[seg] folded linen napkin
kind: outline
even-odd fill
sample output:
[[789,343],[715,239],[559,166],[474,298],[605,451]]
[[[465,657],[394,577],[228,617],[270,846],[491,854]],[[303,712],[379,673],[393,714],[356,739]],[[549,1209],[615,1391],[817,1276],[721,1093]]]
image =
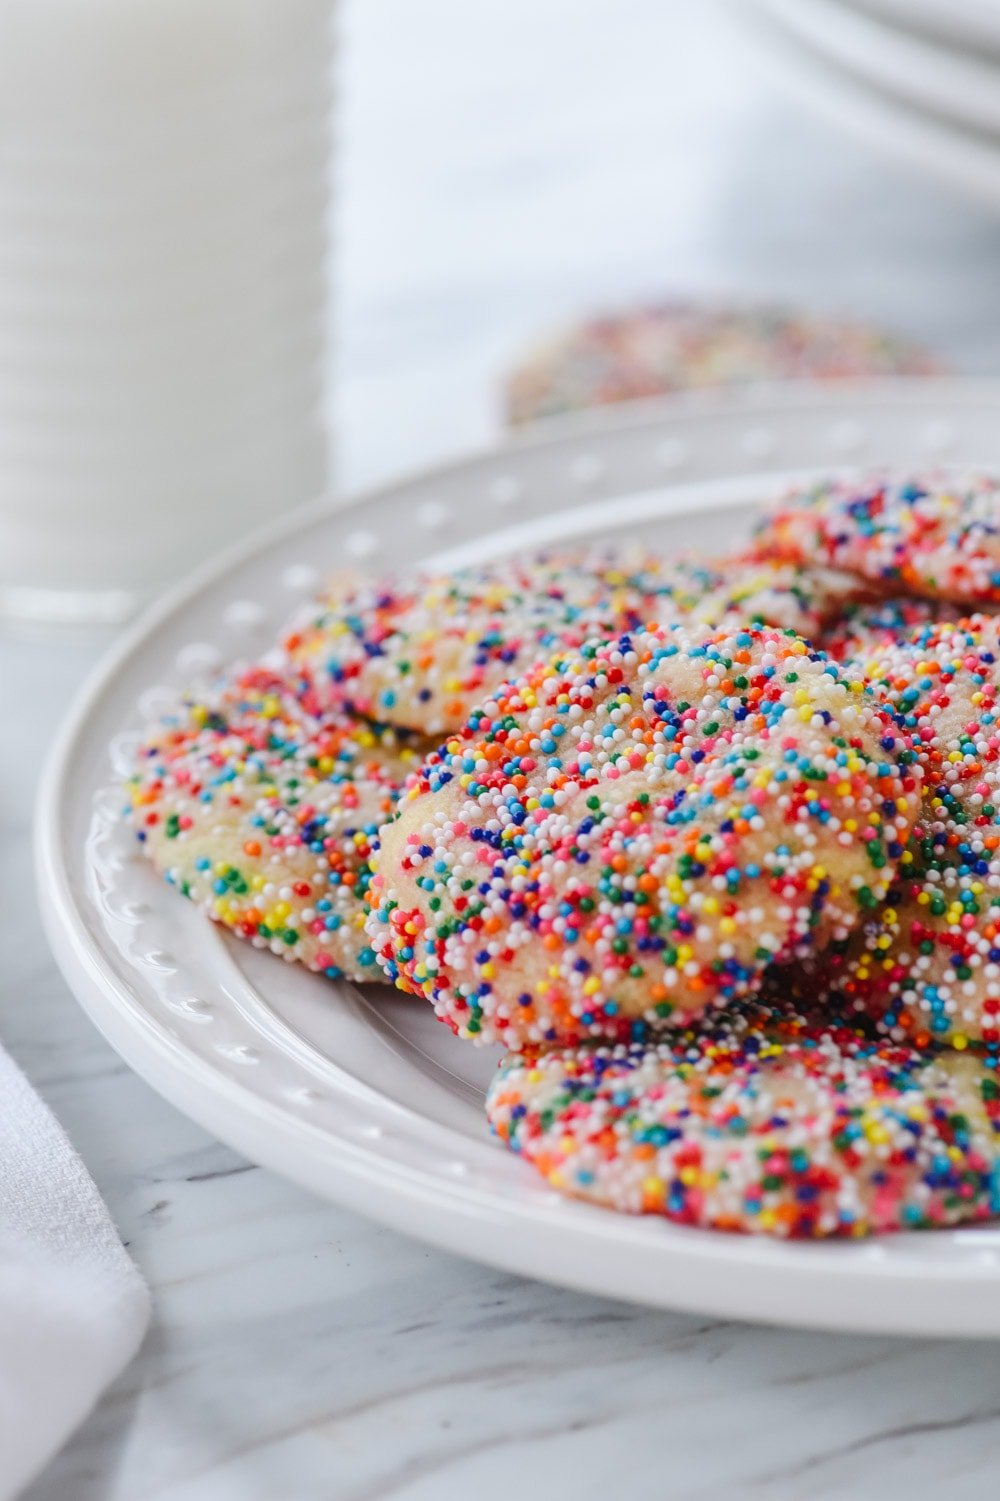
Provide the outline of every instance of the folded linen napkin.
[[134,1355],[142,1339],[149,1317],[149,1293],[122,1245],[93,1182],[59,1126],[6,1053],[0,1047],[0,1501],[12,1497],[36,1475],[93,1407],[98,1397]]

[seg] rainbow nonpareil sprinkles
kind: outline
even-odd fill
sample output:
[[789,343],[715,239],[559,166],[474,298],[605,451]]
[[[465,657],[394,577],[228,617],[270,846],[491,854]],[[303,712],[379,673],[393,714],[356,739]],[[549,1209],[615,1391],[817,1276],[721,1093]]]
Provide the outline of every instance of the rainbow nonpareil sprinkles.
[[918,1042],[949,1041],[961,1049],[971,1040],[1000,1041],[1000,620],[976,616],[964,622],[931,624],[908,640],[881,648],[863,666],[867,681],[892,709],[901,732],[910,739],[923,769],[923,795],[918,823],[901,857],[898,872],[886,900],[850,941],[836,945],[824,964],[825,977],[845,1001],[880,1018],[885,1029]]
[[390,817],[407,771],[419,760],[416,747],[398,732],[341,716],[318,721],[303,709],[296,683],[260,667],[243,673],[179,704],[147,737],[137,755],[137,769],[129,784],[130,817],[142,846],[172,886],[241,938],[328,976],[376,980],[381,977],[363,932],[370,853],[379,827]]
[[637,626],[653,616],[675,619],[705,592],[699,569],[675,571],[644,551],[589,548],[567,553],[542,554],[439,574],[373,582],[347,594],[337,593],[287,635],[284,645],[292,670],[302,675],[305,690],[319,711],[346,706],[349,712],[434,735],[460,728],[471,710],[500,683],[560,646],[578,645],[590,636],[609,636]]
[[574,1042],[592,1036],[632,1038],[748,994],[775,959],[808,952],[846,934],[883,896],[916,815],[920,781],[906,742],[869,692],[791,633],[755,628],[726,632],[673,626],[642,631],[551,658],[500,691],[410,779],[397,819],[381,833],[368,931],[379,961],[398,986],[425,996],[461,1037],[512,1044]]
[[1000,480],[991,474],[878,474],[857,479],[836,477],[786,495],[760,524],[755,545],[777,558],[838,568],[858,575],[889,593],[948,600],[973,608],[1000,604]]
[[900,597],[874,599],[868,598],[844,601],[837,616],[817,632],[817,642],[834,659],[841,662],[865,662],[880,651],[906,640],[928,625],[958,621],[965,612],[961,607],[944,600]]
[[842,1237],[981,1221],[1000,1211],[1000,1080],[995,1056],[929,1052],[869,1037],[854,1027],[749,1005],[647,1044],[527,1051],[506,1056],[488,1092],[487,1115],[498,1136],[562,1192],[631,1214],[658,1214],[682,1224],[792,1238]]
[[569,411],[701,387],[734,386],[771,381],[845,379],[892,375],[927,375],[941,372],[941,365],[931,354],[908,341],[860,323],[769,306],[713,305],[678,300],[610,313],[556,334],[541,344],[513,371],[506,388],[509,422],[519,424]]
[[288,632],[284,642],[290,673],[299,676],[303,701],[314,714],[338,710],[434,735],[459,730],[473,708],[503,682],[559,648],[577,648],[587,639],[613,637],[653,621],[663,625],[686,619],[713,624],[765,623],[792,629],[807,637],[817,634],[858,591],[857,581],[848,576],[740,553],[722,558],[679,558],[667,562],[640,548],[590,547],[563,553],[545,553],[432,575],[377,581],[332,594]]

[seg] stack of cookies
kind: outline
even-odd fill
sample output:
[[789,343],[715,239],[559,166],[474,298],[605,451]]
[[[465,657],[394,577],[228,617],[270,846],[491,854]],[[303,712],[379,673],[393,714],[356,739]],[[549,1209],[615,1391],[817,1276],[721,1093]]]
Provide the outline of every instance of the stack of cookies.
[[270,664],[234,676],[149,731],[129,790],[135,832],[165,877],[236,934],[331,977],[389,981],[427,1003],[460,1038],[506,1049],[486,1103],[495,1133],[561,1191],[621,1210],[723,1229],[812,1238],[961,1223],[1000,1213],[1000,618],[1000,479],[881,475],[857,483],[837,480],[782,498],[739,556],[682,561],[592,548],[333,592],[290,629]]

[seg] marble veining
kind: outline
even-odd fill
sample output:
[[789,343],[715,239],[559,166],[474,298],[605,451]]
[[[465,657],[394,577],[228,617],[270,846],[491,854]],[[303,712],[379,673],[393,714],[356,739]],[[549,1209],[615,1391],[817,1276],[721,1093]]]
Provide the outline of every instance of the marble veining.
[[[11,713],[0,749],[0,910],[5,960],[0,996],[0,1034],[69,1130],[155,1293],[155,1323],[138,1359],[29,1495],[31,1501],[477,1501],[628,1494],[645,1501],[867,1501],[892,1496],[977,1501],[994,1487],[1000,1456],[1000,1371],[995,1346],[782,1332],[637,1309],[530,1283],[442,1254],[317,1200],[235,1156],[163,1102],[116,1058],[73,1002],[47,953],[29,884],[30,804],[39,760],[68,698],[102,641],[0,640],[0,674]],[[446,0],[345,0],[343,21],[337,405],[343,477],[354,484],[480,442],[496,425],[495,376],[535,328],[599,305],[673,288],[777,295],[885,319],[976,373],[1000,367],[1000,306],[994,292],[1000,233],[997,218],[836,136],[777,99],[710,5],[658,0],[481,0],[469,7]],[[357,533],[355,555],[377,552],[378,538]],[[843,453],[857,453],[860,434],[837,434]],[[664,453],[665,472],[684,458]]]

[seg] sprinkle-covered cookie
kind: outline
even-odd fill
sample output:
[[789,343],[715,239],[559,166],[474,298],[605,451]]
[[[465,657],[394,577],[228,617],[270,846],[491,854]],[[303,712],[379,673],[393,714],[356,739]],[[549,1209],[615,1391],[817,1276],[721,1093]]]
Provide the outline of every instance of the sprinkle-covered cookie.
[[490,1088],[486,1111],[496,1133],[561,1192],[630,1214],[657,1214],[687,1225],[801,1238],[860,1236],[872,1232],[954,1225],[1000,1214],[1000,1086],[994,1057],[921,1050],[869,1037],[855,1028],[770,1014],[750,1006],[654,1043],[527,1051],[506,1056]]
[[756,541],[759,548],[777,557],[814,565],[823,564],[857,574],[888,593],[947,599],[971,608],[1000,605],[1000,478],[992,475],[903,474],[829,479],[786,496],[761,523]]
[[964,1045],[971,1039],[1000,1040],[1000,620],[974,616],[967,621],[928,626],[907,642],[884,647],[865,667],[870,682],[894,710],[900,729],[911,738],[923,769],[923,794],[919,820],[902,857],[886,902],[845,945],[837,945],[821,965],[826,982],[834,981],[844,1000],[878,1016],[895,1035]]
[[292,683],[260,668],[245,673],[202,698],[190,699],[148,734],[129,785],[131,820],[144,850],[169,883],[238,936],[333,978],[382,979],[363,932],[371,848],[379,826],[392,815],[401,784],[422,750],[399,732],[342,717],[317,721],[306,712]]
[[920,785],[904,740],[868,691],[792,634],[753,628],[723,632],[674,625],[557,656],[500,691],[411,778],[398,819],[382,832],[368,930],[380,962],[399,987],[424,995],[460,1036],[507,1043],[572,1042],[591,1036],[634,1037],[651,1025],[671,1024],[755,989],[767,964],[843,935],[883,896],[916,813]]
[[676,301],[604,316],[550,338],[516,367],[507,384],[507,404],[510,423],[518,424],[569,411],[697,387],[742,385],[761,381],[843,378],[899,374],[934,374],[941,368],[930,354],[907,341],[862,324],[765,307],[708,305]]
[[445,575],[373,582],[322,601],[317,611],[286,638],[285,647],[292,670],[301,672],[319,708],[346,704],[352,712],[434,736],[461,727],[471,709],[500,683],[561,646],[575,646],[592,636],[608,637],[656,618],[677,618],[705,592],[698,571],[666,569],[660,560],[646,553],[591,549],[567,554],[548,554],[457,570]]
[[[829,626],[860,598],[870,599],[870,593],[854,576],[832,570],[770,559],[749,550],[696,563],[680,562],[672,566],[671,575],[677,582],[674,592],[678,619],[719,626],[768,625],[790,630],[810,640],[820,640]],[[686,589],[681,585],[686,571],[689,581]]]
[[870,657],[899,642],[907,640],[924,627],[939,622],[955,622],[966,613],[962,608],[947,601],[905,597],[873,599],[869,597],[844,601],[837,615],[820,629],[816,637],[817,643],[836,661],[853,661],[862,666]]

